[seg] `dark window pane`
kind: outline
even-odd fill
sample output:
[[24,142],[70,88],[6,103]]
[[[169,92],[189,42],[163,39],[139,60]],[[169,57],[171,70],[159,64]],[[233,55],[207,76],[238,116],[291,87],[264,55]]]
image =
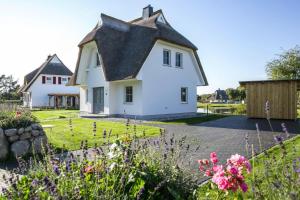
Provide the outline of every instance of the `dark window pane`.
[[100,64],[99,56],[97,52],[96,55],[96,60],[97,58],[96,63],[96,65],[99,66]]
[[177,67],[181,67],[182,65],[182,54],[180,53],[176,53],[176,65]]
[[126,91],[125,98],[125,102],[133,102],[133,90],[132,86],[129,86],[125,88],[125,93]]
[[164,50],[163,53],[163,64],[168,65],[170,65],[170,51],[166,50]]
[[181,102],[187,102],[187,88],[181,88]]

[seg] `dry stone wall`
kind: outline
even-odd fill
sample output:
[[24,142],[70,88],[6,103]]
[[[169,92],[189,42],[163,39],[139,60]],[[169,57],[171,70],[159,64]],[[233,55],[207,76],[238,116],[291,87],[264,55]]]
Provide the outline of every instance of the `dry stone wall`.
[[41,153],[47,141],[47,138],[43,129],[41,125],[36,123],[30,126],[17,129],[13,128],[14,129],[8,129],[4,130],[0,127],[0,160],[4,160],[5,159],[9,156],[11,155],[15,157],[24,156],[30,153]]

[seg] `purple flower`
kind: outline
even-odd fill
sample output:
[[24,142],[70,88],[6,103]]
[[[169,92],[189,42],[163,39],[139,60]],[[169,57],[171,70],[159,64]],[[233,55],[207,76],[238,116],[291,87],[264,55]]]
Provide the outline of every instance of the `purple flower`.
[[[297,160],[296,159],[294,160],[293,161],[293,168],[296,173],[300,173],[300,165],[297,166]],[[300,162],[300,158],[298,158],[298,159]]]
[[59,175],[60,173],[60,171],[58,165],[54,164],[56,165],[53,165],[53,170],[56,175]]
[[287,128],[286,129],[285,123],[283,123],[281,124],[283,132],[285,132],[287,137],[290,137],[290,135]]
[[278,135],[274,137],[275,141],[279,143],[281,143],[283,141],[283,137],[282,137]]

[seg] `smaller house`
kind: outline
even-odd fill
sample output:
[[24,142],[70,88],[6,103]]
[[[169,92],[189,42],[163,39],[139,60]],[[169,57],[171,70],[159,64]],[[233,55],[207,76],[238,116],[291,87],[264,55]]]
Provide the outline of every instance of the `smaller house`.
[[23,96],[23,106],[31,108],[40,107],[63,108],[79,108],[79,88],[72,86],[66,86],[70,78],[73,74],[61,61],[55,53],[53,56],[49,55],[44,63],[39,67],[28,74],[24,78],[24,83],[18,92],[21,92]]
[[213,103],[226,103],[228,100],[228,96],[225,90],[221,90],[220,88],[214,92],[210,98],[210,102]]

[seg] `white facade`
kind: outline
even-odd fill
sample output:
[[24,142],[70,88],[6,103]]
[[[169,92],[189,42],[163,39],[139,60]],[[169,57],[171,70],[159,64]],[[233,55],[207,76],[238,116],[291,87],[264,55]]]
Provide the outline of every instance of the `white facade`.
[[[66,86],[66,85],[71,77],[71,76],[60,75],[40,74],[38,76],[30,86],[24,93],[23,91],[23,101],[24,106],[32,108],[35,107],[53,107],[54,105],[54,98],[49,98],[49,94],[79,94],[79,88],[74,86]],[[51,60],[50,63],[56,63],[61,62],[55,55]],[[53,82],[53,77],[56,77],[55,85]],[[63,104],[65,100],[66,102],[66,98],[62,98]],[[45,77],[45,82],[43,82],[43,77]],[[59,79],[61,80],[60,84],[58,80]]]
[[[197,62],[193,50],[177,45],[158,40],[154,45],[135,79],[118,81],[106,81],[101,64],[101,55],[99,56],[100,62],[99,66],[96,65],[97,55],[97,47],[95,41],[84,45],[80,60],[76,83],[80,85],[80,111],[87,113],[94,113],[93,106],[93,88],[100,87],[104,87],[104,105],[103,114],[112,115],[122,115],[124,114],[139,117],[149,118],[162,115],[171,115],[196,113],[197,109],[197,86],[205,85],[204,79]],[[132,95],[133,101],[129,103],[125,102],[125,86],[132,86],[133,91]],[[171,52],[170,65],[163,65],[163,50],[168,50]],[[182,67],[175,67],[175,57],[176,53],[181,53],[182,57]],[[181,88],[187,88],[187,101],[182,103],[181,94]]]

